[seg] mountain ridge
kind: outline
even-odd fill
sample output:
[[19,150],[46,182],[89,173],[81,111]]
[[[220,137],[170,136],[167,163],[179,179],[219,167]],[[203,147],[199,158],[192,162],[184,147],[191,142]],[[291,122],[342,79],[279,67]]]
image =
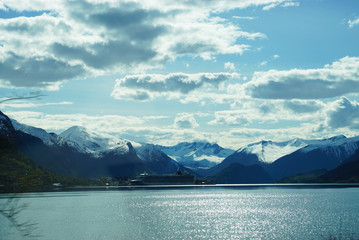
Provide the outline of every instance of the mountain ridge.
[[239,175],[245,176],[244,171],[263,172],[255,175],[259,178],[251,180],[265,179],[268,181],[267,173],[274,182],[285,177],[321,169],[329,171],[337,167],[348,159],[359,147],[359,136],[348,138],[343,135],[320,139],[308,140],[297,138],[282,142],[266,141],[261,141],[244,146],[235,151],[223,148],[216,144],[205,142],[183,142],[173,146],[163,146],[131,141],[108,134],[98,133],[90,131],[83,127],[74,126],[59,134],[49,133],[42,129],[22,124],[0,112],[0,136],[7,138],[24,154],[35,160],[36,163],[55,172],[63,174],[90,177],[96,177],[105,175],[114,176],[133,176],[142,172],[147,171],[157,174],[165,174],[172,173],[177,170],[186,171],[209,177],[223,176],[227,179],[240,179],[245,182]]

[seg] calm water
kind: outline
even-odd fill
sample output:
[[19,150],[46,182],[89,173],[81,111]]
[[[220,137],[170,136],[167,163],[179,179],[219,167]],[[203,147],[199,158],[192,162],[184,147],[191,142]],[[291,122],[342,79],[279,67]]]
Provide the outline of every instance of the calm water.
[[[331,234],[338,236],[341,232],[344,239],[353,233],[357,238],[359,233],[359,188],[244,188],[237,187],[231,188],[205,187],[201,188],[189,188],[134,190],[83,191],[23,194],[18,203],[27,203],[28,207],[21,211],[19,219],[24,221],[28,220],[38,224],[34,234],[41,235],[40,239],[62,240],[71,239],[244,239],[323,239]],[[7,220],[0,216],[0,239],[21,239],[14,228],[10,228]],[[2,204],[5,200],[5,195],[0,195]]]

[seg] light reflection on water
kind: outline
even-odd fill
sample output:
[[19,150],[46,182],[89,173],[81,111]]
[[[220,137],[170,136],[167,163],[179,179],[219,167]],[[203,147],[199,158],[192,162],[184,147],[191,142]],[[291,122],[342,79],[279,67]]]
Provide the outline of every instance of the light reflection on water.
[[[30,207],[21,212],[21,217],[38,223],[37,233],[42,235],[42,239],[183,239],[322,239],[330,234],[348,236],[352,233],[358,234],[359,228],[359,188],[290,189],[268,188],[245,190],[238,188],[192,188],[190,189],[161,189],[122,191],[95,191],[73,192],[60,192],[40,194],[24,194],[25,198],[21,198],[21,202],[28,203]],[[7,228],[5,220],[0,218],[0,233],[1,239],[17,239],[13,228]]]

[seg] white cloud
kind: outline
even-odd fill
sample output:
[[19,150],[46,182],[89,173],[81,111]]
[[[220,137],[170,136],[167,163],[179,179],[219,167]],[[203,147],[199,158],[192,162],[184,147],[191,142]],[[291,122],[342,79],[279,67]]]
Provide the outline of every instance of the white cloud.
[[278,3],[270,3],[272,4],[265,5],[262,9],[265,11],[267,11],[276,7],[280,4]]
[[265,126],[265,125],[277,123],[281,121],[309,122],[321,122],[323,121],[326,109],[326,104],[318,100],[268,100],[264,101],[259,99],[253,99],[248,97],[235,100],[231,105],[231,110],[215,111],[214,114],[214,119],[208,122],[209,125],[222,125],[243,127],[244,126],[261,125]]
[[359,25],[359,17],[357,18],[352,20],[348,20],[348,22],[349,28],[353,28],[354,26]]
[[318,112],[320,110],[324,109],[325,105],[323,102],[316,100],[291,100],[287,101],[284,101],[283,104],[284,107],[292,111],[292,112],[297,114],[312,113]]
[[134,100],[141,101],[145,101],[153,99],[157,97],[164,96],[168,98],[179,98],[180,96],[188,94],[197,89],[210,86],[217,86],[221,83],[238,76],[236,73],[201,73],[195,74],[173,73],[168,75],[156,74],[130,75],[116,80],[116,84],[112,93],[111,96],[116,99]]
[[265,72],[255,72],[252,79],[244,85],[244,90],[250,95],[255,98],[270,99],[311,99],[330,98],[343,95],[349,93],[359,92],[359,57],[345,57],[329,65],[325,65],[324,68],[316,69],[294,69],[286,71],[272,70]]
[[199,126],[195,118],[193,113],[178,113],[174,121],[174,126],[177,128],[184,129],[188,129],[195,128]]
[[258,17],[244,16],[233,16],[232,18],[236,19],[240,19],[243,20],[241,19],[248,20],[253,20],[257,18]]
[[123,126],[133,126],[140,125],[145,123],[145,119],[143,118],[132,116],[110,115],[97,116],[93,116],[84,114],[46,114],[41,112],[27,111],[6,111],[5,114],[21,123],[41,128],[48,130],[57,132],[65,130],[70,127],[75,126],[83,126],[91,130],[109,133],[113,132],[117,132],[122,129]]
[[282,4],[281,7],[296,7],[300,6],[300,2],[286,2]]
[[9,8],[13,10],[20,11],[37,11],[52,10],[61,9],[61,6],[64,1],[62,0],[54,0],[50,1],[44,0],[21,0],[21,2],[17,0],[2,0],[3,4],[4,4]]
[[217,137],[216,133],[210,133],[197,131],[193,128],[199,127],[192,113],[181,113],[176,116],[175,124],[163,125],[153,125],[149,127],[145,122],[168,118],[167,116],[148,116],[140,117],[130,116],[112,115],[94,116],[83,114],[46,114],[41,112],[27,111],[4,111],[5,114],[21,123],[41,128],[51,132],[55,132],[59,133],[73,126],[83,126],[92,131],[109,134],[134,141],[166,145],[173,145],[179,142],[201,140],[205,140],[213,142]]
[[278,59],[280,56],[276,54],[274,56],[273,54],[273,59]]
[[23,0],[25,1],[3,0],[3,5],[13,11],[17,11],[20,16],[22,11],[37,11],[42,15],[31,17],[18,17],[7,19],[0,19],[0,40],[1,44],[0,59],[0,82],[2,86],[30,87],[58,89],[62,81],[90,75],[98,75],[110,73],[134,73],[148,69],[157,68],[181,56],[200,57],[204,59],[214,59],[217,54],[241,54],[250,49],[250,45],[241,43],[241,39],[253,40],[259,38],[265,38],[264,33],[244,31],[234,24],[210,13],[246,8],[253,6],[263,6],[273,3],[279,4],[291,2],[287,0],[229,1],[212,1],[178,2],[160,0],[146,1],[63,1]]
[[1,2],[0,3],[0,10],[5,11],[7,11],[8,10],[5,5]]
[[224,65],[224,68],[227,69],[234,71],[235,69],[234,63],[228,62],[227,61]]
[[291,1],[284,1],[282,2],[275,2],[269,3],[262,8],[263,10],[267,11],[274,8],[279,6],[282,7],[297,7],[301,4],[299,2]]
[[69,105],[73,104],[72,102],[68,102],[64,101],[60,102],[40,103],[35,103],[27,101],[12,101],[10,102],[0,103],[0,106],[4,108],[8,107],[13,108],[33,108],[45,106],[62,105]]
[[247,127],[239,128],[234,128],[230,130],[225,132],[221,132],[222,136],[223,145],[237,146],[237,149],[245,145],[263,140],[270,140],[278,142],[281,141],[287,141],[295,138],[312,139],[321,138],[327,134],[315,131],[317,124],[302,124],[295,127],[281,128],[274,129],[260,128],[251,128]]
[[342,98],[330,104],[330,105],[326,113],[327,114],[326,125],[330,127],[335,129],[338,128],[359,129],[359,103],[356,101],[352,101],[345,97],[342,97]]
[[263,66],[267,65],[268,61],[262,61],[259,65],[259,66]]
[[213,125],[220,125],[239,126],[244,126],[248,125],[250,120],[246,117],[243,111],[219,111],[215,112],[215,119],[209,122],[208,123],[208,124]]

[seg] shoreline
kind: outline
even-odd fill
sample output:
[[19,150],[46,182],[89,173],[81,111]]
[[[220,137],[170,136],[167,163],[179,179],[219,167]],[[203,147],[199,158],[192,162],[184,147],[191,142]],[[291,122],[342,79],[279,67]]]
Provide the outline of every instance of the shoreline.
[[84,186],[58,187],[41,191],[37,190],[24,192],[1,192],[0,195],[12,194],[35,193],[57,192],[76,191],[105,191],[109,190],[113,191],[120,190],[149,190],[154,189],[159,190],[184,189],[225,188],[248,190],[261,189],[265,188],[290,189],[309,189],[340,188],[359,188],[359,183],[280,183],[276,184],[218,184],[178,185],[132,185],[110,186],[103,186],[99,185],[95,186]]
[[107,189],[136,189],[171,188],[333,188],[352,187],[357,188],[359,187],[359,183],[281,183],[275,184],[276,183],[272,184],[202,184],[180,185],[133,185],[111,186],[75,186],[62,188],[65,189]]

